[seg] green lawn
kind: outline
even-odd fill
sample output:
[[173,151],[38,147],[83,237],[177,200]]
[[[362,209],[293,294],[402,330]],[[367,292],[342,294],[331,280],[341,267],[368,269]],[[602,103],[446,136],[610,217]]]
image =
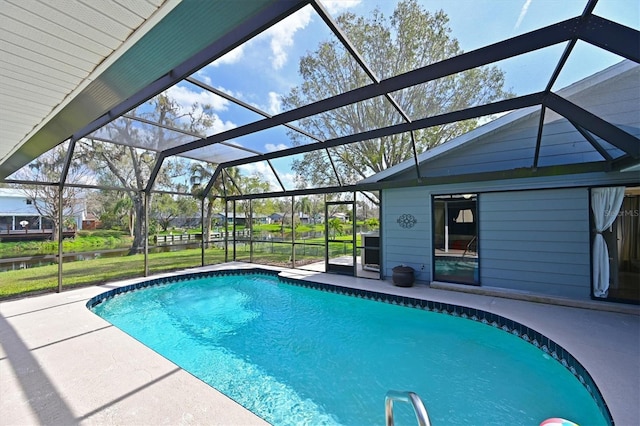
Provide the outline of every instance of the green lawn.
[[[79,286],[96,285],[116,280],[144,276],[144,255],[138,255],[109,258],[103,258],[65,263],[63,265],[63,288]],[[53,265],[4,272],[0,272],[0,300],[15,296],[56,290],[58,285],[58,265]],[[189,249],[180,251],[154,254],[149,254],[149,268],[151,274],[168,271],[200,266],[201,262],[201,249]],[[219,249],[206,250],[206,259],[209,264],[220,263],[224,262],[224,251]]]
[[[144,255],[137,255],[95,259],[63,263],[63,287],[68,288],[80,286],[96,285],[127,278],[142,277],[144,273]],[[58,265],[53,265],[0,272],[0,300],[30,294],[55,291],[58,286]],[[186,249],[181,251],[149,254],[149,266],[150,274],[199,266],[201,265],[201,249]],[[290,266],[291,250],[291,243],[254,243],[254,263],[284,266]],[[324,257],[324,238],[296,241],[296,262],[312,261],[322,261]],[[206,264],[215,264],[224,262],[224,250],[217,248],[210,248],[205,253]],[[330,256],[349,255],[352,249],[352,244],[330,243]],[[237,248],[238,260],[249,261],[248,245],[242,245]],[[320,245],[309,244],[313,242]]]

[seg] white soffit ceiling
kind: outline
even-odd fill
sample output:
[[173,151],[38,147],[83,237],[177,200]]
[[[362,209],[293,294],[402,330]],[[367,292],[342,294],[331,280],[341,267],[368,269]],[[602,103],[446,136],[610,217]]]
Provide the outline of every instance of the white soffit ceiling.
[[181,1],[177,0],[14,0],[0,0],[0,163],[18,148],[64,107]]
[[[71,0],[0,0],[0,181],[45,152],[100,119],[110,118],[115,107],[144,101],[156,93],[147,93],[154,82],[158,82],[152,90],[162,91],[171,84],[170,79],[179,80],[307,4],[304,0]],[[166,87],[156,87],[166,83]]]

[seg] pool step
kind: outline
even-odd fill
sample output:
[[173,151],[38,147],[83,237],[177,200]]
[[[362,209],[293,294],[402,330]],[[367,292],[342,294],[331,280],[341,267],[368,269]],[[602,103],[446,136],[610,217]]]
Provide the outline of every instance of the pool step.
[[426,409],[420,397],[416,393],[408,391],[401,391],[389,390],[386,395],[385,400],[385,408],[386,426],[394,426],[393,409],[393,405],[394,401],[410,403],[413,407],[419,426],[431,426],[430,420]]

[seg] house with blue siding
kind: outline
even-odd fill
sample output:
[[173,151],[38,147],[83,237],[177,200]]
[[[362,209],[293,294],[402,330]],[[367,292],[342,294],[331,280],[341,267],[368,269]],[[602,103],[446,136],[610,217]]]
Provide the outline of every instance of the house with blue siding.
[[[441,283],[484,287],[488,289],[582,300],[594,299],[638,304],[640,299],[640,164],[619,148],[550,109],[537,106],[509,113],[420,155],[417,164],[413,160],[394,166],[361,182],[381,184],[381,275],[389,278],[395,265],[412,266],[417,281],[436,286]],[[587,115],[592,114],[620,130],[636,138],[640,137],[640,66],[634,62],[624,61],[556,92]]]

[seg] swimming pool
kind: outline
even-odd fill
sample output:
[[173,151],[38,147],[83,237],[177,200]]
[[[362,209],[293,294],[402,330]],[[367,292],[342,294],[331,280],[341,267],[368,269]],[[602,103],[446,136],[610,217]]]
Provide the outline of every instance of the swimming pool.
[[[608,424],[611,418],[589,375],[566,351],[533,330],[495,315],[478,310],[396,296],[294,280],[287,284],[274,275],[259,272],[251,274],[204,274],[172,279],[158,279],[111,291],[90,300],[88,306],[96,313],[177,364],[273,424],[384,424],[384,395],[389,389],[414,391],[423,397],[433,424],[468,424],[489,423],[538,424],[547,417],[564,417],[583,424]],[[416,424],[410,408],[397,405],[398,424]]]

